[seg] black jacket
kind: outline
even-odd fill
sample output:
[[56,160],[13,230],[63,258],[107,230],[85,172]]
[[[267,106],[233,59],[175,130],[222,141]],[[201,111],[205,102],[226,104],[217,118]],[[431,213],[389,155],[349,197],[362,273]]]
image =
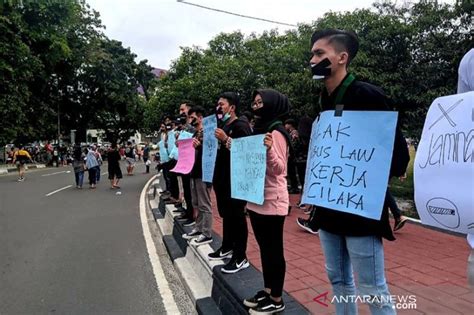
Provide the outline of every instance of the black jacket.
[[[383,237],[389,240],[395,240],[389,222],[387,200],[385,200],[380,221],[369,219],[364,217],[338,211],[332,210],[322,207],[317,207],[315,221],[317,227],[334,234],[350,236],[364,236],[375,235]],[[344,110],[364,110],[385,111],[390,110],[388,105],[386,96],[380,88],[371,84],[359,81],[354,81],[347,89],[341,102],[344,106]],[[409,155],[406,142],[400,130],[399,126],[397,126],[390,172],[390,177],[395,176],[400,176],[404,174],[409,161]],[[322,110],[331,110],[335,109],[335,98],[340,86],[330,95],[324,89],[321,96],[321,102]]]

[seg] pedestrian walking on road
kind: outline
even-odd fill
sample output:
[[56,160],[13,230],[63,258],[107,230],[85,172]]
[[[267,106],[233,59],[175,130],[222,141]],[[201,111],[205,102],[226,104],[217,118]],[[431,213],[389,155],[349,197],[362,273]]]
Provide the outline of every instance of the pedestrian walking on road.
[[84,172],[85,167],[84,166],[84,161],[85,155],[82,151],[80,146],[76,146],[74,150],[73,157],[73,163],[72,163],[75,176],[76,188],[81,189],[82,189],[83,184]]
[[89,176],[89,182],[91,190],[96,188],[97,178],[97,172],[99,164],[97,158],[93,145],[91,147],[88,151],[86,158],[86,166],[88,170]]
[[120,188],[119,183],[119,182],[122,177],[122,173],[120,167],[120,159],[121,159],[119,151],[117,149],[117,145],[116,143],[112,143],[111,147],[107,155],[108,163],[108,177],[111,183],[111,187],[112,189],[116,189]]
[[26,168],[25,164],[29,161],[33,163],[33,161],[30,154],[25,150],[24,146],[21,146],[19,150],[14,153],[13,158],[13,164],[16,164],[17,166],[18,171],[19,175],[18,181],[24,181],[25,177],[25,168]]

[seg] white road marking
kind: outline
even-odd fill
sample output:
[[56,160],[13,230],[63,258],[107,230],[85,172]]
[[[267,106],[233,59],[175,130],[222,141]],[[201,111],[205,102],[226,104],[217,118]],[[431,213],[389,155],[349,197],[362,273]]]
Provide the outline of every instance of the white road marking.
[[71,185],[66,186],[64,187],[54,191],[50,193],[46,194],[46,196],[50,196],[56,193],[69,188],[73,186]]
[[156,249],[155,245],[151,236],[151,233],[148,225],[146,211],[146,193],[149,185],[157,176],[156,174],[148,181],[141,193],[140,200],[140,217],[143,230],[144,237],[153,272],[159,293],[162,298],[165,309],[167,314],[179,314],[179,310],[175,301],[171,290],[170,289],[162,268]]
[[105,172],[100,175],[105,175],[109,173],[107,172]]
[[67,173],[67,171],[60,171],[58,172],[47,174],[40,175],[44,177],[45,176],[49,176],[65,173]]

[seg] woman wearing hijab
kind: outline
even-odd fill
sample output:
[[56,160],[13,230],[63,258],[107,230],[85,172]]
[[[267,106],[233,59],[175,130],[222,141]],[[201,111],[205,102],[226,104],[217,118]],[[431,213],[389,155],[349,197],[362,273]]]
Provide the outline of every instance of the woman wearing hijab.
[[289,112],[290,105],[287,97],[276,90],[256,90],[253,94],[252,109],[255,115],[254,134],[265,134],[264,144],[267,149],[267,158],[264,194],[264,204],[260,205],[248,202],[247,207],[255,237],[260,249],[265,290],[260,291],[254,296],[244,300],[244,305],[251,308],[250,314],[270,314],[282,311],[285,307],[282,298],[282,294],[284,282],[286,265],[284,257],[283,242],[283,232],[284,222],[288,212],[289,200],[286,177],[290,143],[290,138],[283,125],[282,120]]

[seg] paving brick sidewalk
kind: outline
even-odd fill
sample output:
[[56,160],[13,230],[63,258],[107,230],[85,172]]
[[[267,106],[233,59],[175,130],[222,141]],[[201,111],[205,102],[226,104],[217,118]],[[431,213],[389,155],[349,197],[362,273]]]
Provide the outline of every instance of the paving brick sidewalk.
[[[391,294],[403,296],[416,295],[416,310],[398,310],[398,314],[474,314],[474,294],[467,285],[466,272],[469,249],[465,238],[436,231],[414,224],[406,224],[402,230],[396,233],[397,240],[393,242],[384,241],[386,274]],[[334,306],[330,304],[326,307],[312,300],[317,296],[329,292],[328,299],[331,299],[331,287],[328,281],[324,265],[324,260],[318,236],[305,232],[297,226],[296,219],[299,215],[305,217],[302,211],[295,206],[299,195],[289,195],[293,208],[285,223],[284,239],[287,270],[284,289],[293,297],[307,308],[312,314],[335,314]],[[249,237],[247,255],[250,261],[257,269],[261,270],[260,255],[249,221]],[[214,194],[212,195],[214,223],[213,228],[216,233],[222,236],[222,219],[218,216]],[[364,305],[359,307],[359,314],[370,314],[368,307]]]

